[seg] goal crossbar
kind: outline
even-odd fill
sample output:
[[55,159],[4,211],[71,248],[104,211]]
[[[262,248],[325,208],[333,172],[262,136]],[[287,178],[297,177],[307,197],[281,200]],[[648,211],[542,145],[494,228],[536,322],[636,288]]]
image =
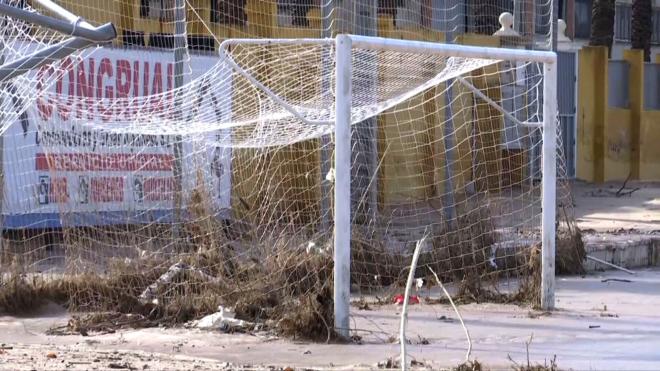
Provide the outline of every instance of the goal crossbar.
[[342,35],[350,38],[353,48],[363,48],[373,50],[394,50],[400,52],[433,54],[442,56],[502,60],[535,62],[538,63],[556,63],[556,55],[554,52],[488,47],[479,47],[463,45],[428,42],[385,38],[381,37],[350,35]]

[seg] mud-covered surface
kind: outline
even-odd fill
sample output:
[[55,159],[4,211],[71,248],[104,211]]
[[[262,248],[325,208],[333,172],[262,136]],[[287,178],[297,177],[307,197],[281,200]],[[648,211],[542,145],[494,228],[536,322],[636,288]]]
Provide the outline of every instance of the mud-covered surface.
[[[281,338],[259,333],[226,333],[185,328],[161,328],[125,329],[99,335],[47,335],[48,329],[66,324],[71,315],[52,305],[29,318],[0,317],[0,369],[72,370],[93,369],[154,369],[163,370],[287,369],[377,369],[388,364],[386,360],[398,358],[400,346],[397,342],[400,308],[393,304],[377,305],[353,306],[351,324],[355,338],[353,343],[347,344],[303,341]],[[528,355],[532,363],[547,363],[555,357],[559,369],[660,369],[660,354],[656,351],[660,340],[660,317],[656,314],[660,303],[660,269],[638,269],[635,275],[614,271],[589,274],[585,276],[557,277],[557,310],[551,313],[535,311],[530,308],[507,304],[468,304],[458,306],[472,337],[473,349],[471,358],[479,361],[487,369],[511,369],[512,361],[526,363]],[[451,307],[443,304],[428,305],[423,301],[410,307],[408,327],[408,350],[410,357],[432,369],[456,367],[465,360],[466,343],[463,331]],[[439,293],[429,292],[430,296],[437,297]]]
[[[214,360],[208,360],[171,354],[136,351],[103,350],[92,347],[84,342],[70,345],[38,344],[5,344],[0,352],[0,369],[7,370],[201,370],[232,370],[244,368],[239,365],[231,365],[227,363]],[[264,368],[259,369],[276,370],[279,368]],[[249,366],[248,369],[255,369]]]

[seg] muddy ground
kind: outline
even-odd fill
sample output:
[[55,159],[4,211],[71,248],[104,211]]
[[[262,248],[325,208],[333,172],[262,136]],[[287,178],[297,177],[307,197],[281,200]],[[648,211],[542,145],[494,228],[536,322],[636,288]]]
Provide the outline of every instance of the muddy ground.
[[[392,305],[352,308],[352,325],[357,342],[350,344],[324,344],[277,338],[263,334],[229,334],[182,328],[169,329],[157,328],[118,331],[110,334],[83,336],[55,336],[46,334],[48,329],[66,324],[71,316],[62,309],[53,305],[30,317],[0,317],[0,370],[87,370],[91,369],[160,370],[208,370],[309,368],[314,369],[375,369],[399,353],[399,345],[392,341],[398,332],[400,307]],[[557,312],[543,313],[521,306],[483,303],[459,306],[473,341],[472,357],[492,369],[511,369],[513,362],[547,363],[556,356],[561,369],[660,369],[660,317],[657,310],[660,306],[660,268],[645,268],[632,275],[617,271],[591,273],[585,276],[557,277]],[[624,196],[617,195],[620,182],[598,186],[576,183],[573,188],[577,221],[586,233],[658,233],[660,229],[660,185],[629,183],[626,190],[638,189]],[[410,356],[434,369],[454,367],[464,361],[466,346],[465,336],[454,312],[449,306],[420,304],[410,307],[408,338]],[[434,291],[427,294],[433,297],[441,295]]]
[[[354,334],[361,336],[360,344],[323,344],[244,334],[228,334],[191,329],[169,329],[157,328],[119,331],[112,334],[85,336],[46,336],[48,328],[66,323],[70,315],[53,306],[37,316],[29,318],[0,317],[0,344],[4,344],[0,360],[0,369],[74,370],[79,369],[145,369],[197,370],[253,368],[263,366],[322,369],[377,369],[379,363],[398,355],[399,346],[390,338],[398,333],[399,306],[387,305],[364,310],[353,308]],[[512,361],[525,363],[528,355],[532,363],[546,363],[556,355],[558,365],[565,369],[660,369],[660,316],[656,313],[660,303],[660,269],[644,269],[633,276],[614,271],[592,274],[582,277],[563,277],[558,279],[557,299],[558,311],[549,314],[514,305],[492,304],[472,304],[459,306],[474,343],[471,357],[494,369],[510,369]],[[420,304],[411,307],[408,332],[410,356],[434,369],[448,368],[464,361],[466,345],[464,334],[452,309],[448,306]],[[525,344],[531,339],[528,353]],[[48,358],[51,351],[56,358]]]

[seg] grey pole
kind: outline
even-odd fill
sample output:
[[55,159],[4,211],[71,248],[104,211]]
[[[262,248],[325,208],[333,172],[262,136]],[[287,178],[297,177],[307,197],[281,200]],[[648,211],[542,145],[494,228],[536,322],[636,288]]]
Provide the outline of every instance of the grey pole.
[[[363,224],[372,224],[376,221],[378,210],[377,202],[378,198],[377,179],[378,157],[378,147],[377,143],[378,133],[377,118],[370,118],[355,125],[352,136],[353,150],[351,172],[352,182],[352,190],[353,218],[361,217]],[[354,28],[354,33],[358,35],[371,36],[377,36],[377,0],[353,0]],[[377,69],[355,70],[355,80],[363,85],[355,87],[362,91],[371,91],[375,101],[375,89],[377,82]],[[372,59],[375,63],[375,53],[363,50],[356,52],[358,58]]]
[[26,73],[48,63],[64,58],[78,50],[84,49],[96,43],[95,42],[80,38],[71,38],[51,46],[40,50],[32,54],[14,61],[10,63],[0,66],[0,82],[4,82],[18,76]]
[[113,40],[117,37],[117,32],[113,24],[108,23],[98,27],[94,27],[80,18],[72,14],[48,0],[37,0],[65,20],[60,20],[0,3],[0,13],[10,17],[18,19],[73,36],[73,37],[48,47],[42,49],[8,64],[0,66],[0,82],[6,81],[35,69],[45,64],[64,58],[78,50],[84,49],[96,43],[105,43]]
[[[4,206],[5,202],[5,184],[6,176],[5,178],[4,159],[4,142],[5,134],[8,130],[0,130],[0,256],[4,255],[4,227],[5,223],[3,211]],[[0,64],[4,64],[5,59],[4,52],[4,43],[0,40]],[[5,120],[4,114],[0,113],[2,119],[0,121],[0,126]],[[0,105],[4,102],[0,101]],[[0,258],[0,266],[2,261]]]
[[94,27],[81,20],[74,22],[70,22],[49,17],[38,13],[26,11],[26,10],[0,3],[0,14],[4,14],[10,17],[34,24],[57,31],[63,34],[86,39],[97,42],[109,42],[116,38],[117,34],[116,30],[112,24],[106,24],[100,27]]
[[558,1],[560,0],[552,0],[551,19],[552,23],[551,30],[551,36],[552,48],[551,50],[556,52],[557,50],[557,35],[558,29],[557,31],[558,15],[559,17],[558,10]]
[[[330,231],[331,217],[332,180],[326,178],[332,169],[331,160],[332,152],[330,135],[325,135],[320,138],[320,170],[321,197],[320,204],[320,231],[324,236]],[[321,36],[324,38],[331,38],[333,25],[330,18],[334,4],[334,0],[321,0],[321,9],[322,25]],[[321,72],[322,79],[321,84],[321,92],[327,92],[331,90],[330,74],[332,70],[332,62],[334,58],[329,50],[323,49]]]
[[[175,25],[174,50],[175,63],[174,68],[174,88],[177,89],[183,86],[183,73],[184,57],[186,53],[186,17],[185,0],[175,0],[175,17],[176,21]],[[173,145],[174,163],[173,174],[175,186],[174,201],[174,232],[176,238],[180,237],[180,223],[183,221],[181,216],[183,208],[183,150],[182,135],[176,135],[174,138],[175,143]],[[181,119],[183,113],[179,111],[181,103],[177,93],[175,96],[175,101],[178,106],[177,113]]]

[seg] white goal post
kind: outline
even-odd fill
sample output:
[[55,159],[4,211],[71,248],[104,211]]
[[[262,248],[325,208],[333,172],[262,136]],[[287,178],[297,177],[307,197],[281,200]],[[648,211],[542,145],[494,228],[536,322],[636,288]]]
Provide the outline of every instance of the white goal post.
[[336,63],[335,140],[335,192],[334,229],[334,296],[335,328],[339,335],[349,337],[351,232],[351,149],[352,63],[352,48],[360,48],[370,50],[387,50],[412,53],[431,54],[446,57],[481,58],[501,60],[543,63],[543,114],[542,131],[542,264],[541,305],[544,310],[554,309],[556,190],[557,133],[556,128],[557,105],[556,98],[557,60],[554,52],[468,46],[351,35],[338,35],[335,40]]

